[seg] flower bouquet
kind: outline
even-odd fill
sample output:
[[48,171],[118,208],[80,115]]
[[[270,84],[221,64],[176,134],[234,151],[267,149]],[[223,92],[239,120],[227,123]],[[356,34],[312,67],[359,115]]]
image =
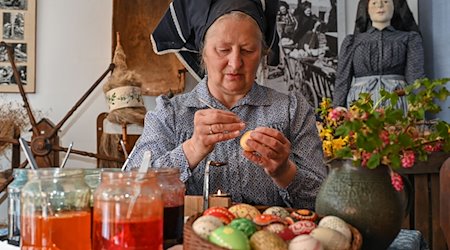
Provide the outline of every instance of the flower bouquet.
[[[329,161],[336,159],[352,159],[355,166],[361,166],[370,169],[386,166],[390,169],[391,182],[397,191],[403,190],[402,178],[394,171],[400,168],[411,168],[417,160],[426,161],[431,152],[440,151],[450,152],[450,126],[447,122],[440,120],[428,120],[427,115],[439,112],[441,109],[435,100],[445,101],[449,94],[446,84],[450,79],[446,78],[437,80],[421,79],[399,91],[391,93],[381,89],[381,98],[375,104],[369,93],[362,93],[357,101],[353,103],[349,109],[341,107],[331,107],[331,99],[324,99],[317,110],[320,119],[317,123],[319,135],[322,140],[325,157]],[[407,99],[408,109],[406,113],[395,106],[400,97]]]

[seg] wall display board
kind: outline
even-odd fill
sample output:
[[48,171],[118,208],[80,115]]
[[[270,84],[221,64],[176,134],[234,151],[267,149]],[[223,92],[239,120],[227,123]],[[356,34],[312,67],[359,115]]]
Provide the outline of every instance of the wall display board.
[[[0,0],[1,41],[3,41],[13,48],[14,52],[14,60],[22,83],[24,87],[25,92],[35,92],[35,62],[36,10],[36,0]],[[7,50],[5,46],[0,46],[0,92],[20,92],[13,74],[13,69],[9,60]]]

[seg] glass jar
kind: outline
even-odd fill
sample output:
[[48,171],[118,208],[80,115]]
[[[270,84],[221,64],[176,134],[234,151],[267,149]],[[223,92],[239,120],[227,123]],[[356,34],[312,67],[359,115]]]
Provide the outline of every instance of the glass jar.
[[83,169],[84,173],[84,178],[87,185],[89,186],[91,195],[90,198],[90,205],[92,209],[93,207],[93,199],[94,193],[97,187],[100,185],[101,181],[101,173],[104,172],[119,172],[122,170],[118,168],[93,168],[91,169]]
[[9,184],[7,189],[8,195],[8,243],[14,245],[19,246],[20,240],[20,214],[21,204],[20,200],[21,190],[28,180],[28,175],[33,171],[29,169],[19,168],[15,168],[13,171],[13,181]]
[[164,221],[163,225],[164,233],[163,231],[164,247],[165,249],[177,244],[182,244],[183,240],[184,212],[184,208],[185,184],[180,179],[180,172],[179,168],[157,168],[149,170],[150,171],[155,172],[158,178],[159,185],[163,194],[164,208]]
[[94,194],[94,205],[93,228],[94,232],[93,243],[93,250],[108,249],[124,249],[157,250],[163,249],[163,204],[161,191],[157,183],[156,175],[153,173],[123,172],[102,172],[101,177],[101,182]]
[[89,204],[90,191],[84,180],[83,170],[53,168],[55,169],[43,169],[33,170],[33,174],[29,176],[29,180],[22,189],[21,198],[21,249],[29,250],[34,249],[82,250],[91,249],[91,214]]

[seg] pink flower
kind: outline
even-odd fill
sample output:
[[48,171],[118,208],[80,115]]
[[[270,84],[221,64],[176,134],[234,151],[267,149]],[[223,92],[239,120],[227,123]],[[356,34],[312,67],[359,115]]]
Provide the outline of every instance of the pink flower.
[[423,149],[427,152],[433,152],[434,151],[434,147],[432,145],[428,144],[426,145],[424,145]]
[[337,121],[345,114],[347,110],[345,108],[341,107],[337,107],[333,109],[332,110],[329,114],[328,117],[330,120]]
[[393,186],[395,190],[399,192],[403,190],[404,186],[404,184],[402,178],[399,174],[392,171],[391,172],[391,180],[392,186]]
[[381,132],[379,136],[382,141],[383,141],[384,145],[385,145],[389,144],[389,132],[385,130],[381,131]]
[[404,151],[402,156],[401,157],[401,162],[403,167],[406,168],[410,168],[414,165],[415,161],[415,156],[413,151],[409,150],[405,151]]
[[361,163],[363,167],[367,166],[367,163],[371,157],[372,154],[369,152],[363,151],[361,155],[361,157],[362,163]]

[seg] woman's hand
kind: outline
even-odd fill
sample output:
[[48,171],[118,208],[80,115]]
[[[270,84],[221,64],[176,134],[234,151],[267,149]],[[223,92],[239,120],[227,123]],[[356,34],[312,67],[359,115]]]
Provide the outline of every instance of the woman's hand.
[[183,149],[186,155],[188,161],[191,168],[193,168],[213,150],[216,143],[236,138],[240,135],[240,131],[245,128],[245,123],[243,123],[237,115],[231,112],[217,109],[204,109],[196,112],[194,116],[194,131],[192,137],[183,143]]
[[244,151],[244,156],[249,160],[262,167],[268,175],[272,177],[277,184],[282,187],[286,187],[291,182],[295,175],[296,167],[294,163],[288,160],[291,153],[291,143],[281,132],[275,129],[264,127],[260,127],[251,132],[249,139],[245,142],[254,152]]

